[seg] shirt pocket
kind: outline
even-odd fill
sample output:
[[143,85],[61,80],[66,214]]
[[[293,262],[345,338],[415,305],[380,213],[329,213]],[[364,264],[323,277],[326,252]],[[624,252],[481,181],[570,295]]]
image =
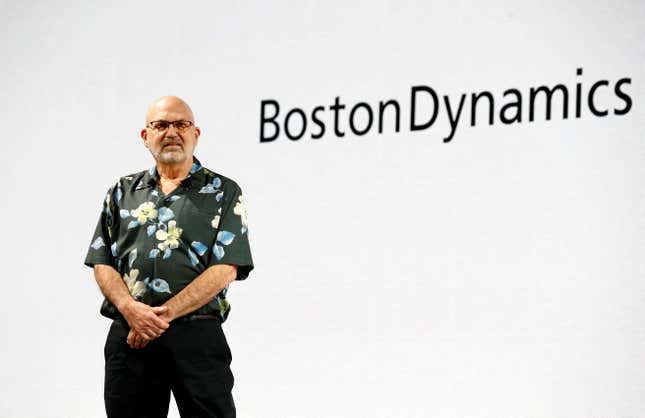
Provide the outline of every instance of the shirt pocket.
[[201,194],[193,192],[186,195],[178,217],[178,223],[183,230],[182,235],[187,244],[192,246],[193,249],[201,248],[200,243],[210,249],[214,243],[217,231],[218,215],[222,209],[222,202],[217,202],[215,198],[212,194]]

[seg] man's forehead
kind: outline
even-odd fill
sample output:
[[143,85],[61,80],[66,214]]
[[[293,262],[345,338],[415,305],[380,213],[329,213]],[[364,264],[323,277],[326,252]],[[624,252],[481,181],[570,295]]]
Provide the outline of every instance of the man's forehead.
[[146,113],[146,121],[148,122],[154,120],[171,117],[175,119],[186,119],[194,122],[194,116],[192,110],[186,102],[175,96],[164,96],[157,99],[151,104]]

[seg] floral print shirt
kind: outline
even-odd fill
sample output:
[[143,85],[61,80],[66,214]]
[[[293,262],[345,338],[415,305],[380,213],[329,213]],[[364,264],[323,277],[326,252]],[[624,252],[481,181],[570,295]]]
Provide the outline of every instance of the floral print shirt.
[[[237,280],[245,279],[253,268],[253,264],[248,239],[248,226],[245,205],[240,187],[232,180],[205,168],[195,159],[189,175],[176,189],[165,196],[158,185],[158,175],[155,165],[148,170],[120,178],[108,191],[85,261],[86,265],[92,267],[96,264],[104,264],[112,266],[120,273],[133,298],[151,306],[159,306],[176,294],[210,266],[221,264],[238,265]],[[224,288],[213,300],[193,313],[200,314],[217,314],[223,322],[231,311]],[[111,318],[122,317],[117,309],[105,298],[100,313]]]

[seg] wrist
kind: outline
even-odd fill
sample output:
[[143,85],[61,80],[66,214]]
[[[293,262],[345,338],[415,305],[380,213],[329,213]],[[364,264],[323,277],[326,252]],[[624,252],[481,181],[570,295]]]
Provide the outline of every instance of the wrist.
[[122,315],[127,318],[129,315],[132,306],[135,301],[130,297],[125,297],[121,299],[115,304],[115,306]]
[[167,309],[165,313],[162,316],[169,322],[177,318],[178,317],[176,309],[173,305],[169,303],[164,303],[166,304],[161,305],[167,308]]

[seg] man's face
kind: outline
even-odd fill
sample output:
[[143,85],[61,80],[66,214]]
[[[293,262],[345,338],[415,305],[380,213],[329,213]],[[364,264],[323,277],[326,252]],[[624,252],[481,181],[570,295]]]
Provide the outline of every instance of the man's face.
[[[198,141],[200,130],[194,126],[194,118],[191,110],[184,102],[170,98],[166,98],[154,103],[150,108],[146,116],[146,128],[140,132],[146,146],[154,157],[159,163],[172,164],[184,163],[186,159],[192,160],[193,153]],[[183,123],[179,121],[188,122],[182,124],[190,126],[177,127]],[[173,122],[173,124],[166,123]]]

